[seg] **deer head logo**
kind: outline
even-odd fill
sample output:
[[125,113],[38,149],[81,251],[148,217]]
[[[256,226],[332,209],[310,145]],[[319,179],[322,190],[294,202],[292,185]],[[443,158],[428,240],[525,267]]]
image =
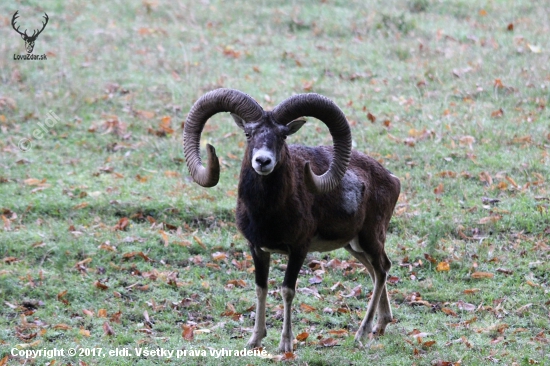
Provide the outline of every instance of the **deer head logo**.
[[49,19],[47,14],[44,15],[45,21],[43,24],[42,29],[38,30],[34,30],[33,35],[29,36],[26,29],[23,33],[19,31],[19,25],[16,29],[16,23],[15,25],[16,20],[19,16],[17,10],[12,17],[12,25],[15,31],[20,34],[25,42],[25,47],[28,54],[32,53],[34,46],[36,40],[39,34],[43,31],[47,24]]

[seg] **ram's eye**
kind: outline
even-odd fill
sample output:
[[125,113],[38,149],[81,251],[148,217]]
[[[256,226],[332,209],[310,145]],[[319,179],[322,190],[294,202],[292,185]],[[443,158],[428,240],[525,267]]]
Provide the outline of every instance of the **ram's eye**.
[[286,140],[287,139],[287,135],[283,135],[283,139]]
[[245,135],[247,139],[251,137],[250,133],[245,133]]

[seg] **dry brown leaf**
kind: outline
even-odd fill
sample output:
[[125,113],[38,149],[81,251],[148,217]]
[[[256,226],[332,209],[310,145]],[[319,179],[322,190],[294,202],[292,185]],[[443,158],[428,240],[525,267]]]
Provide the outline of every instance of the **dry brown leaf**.
[[84,266],[92,261],[92,258],[89,257],[85,259],[76,263],[74,266],[74,268],[80,267]]
[[446,315],[455,316],[455,317],[457,316],[456,312],[455,312],[451,309],[446,307],[442,307],[444,308],[441,308],[441,311],[445,313]]
[[434,190],[434,194],[439,195],[441,195],[444,191],[444,187],[443,183],[439,183],[439,184]]
[[423,343],[422,346],[426,348],[428,348],[432,346],[437,342],[433,340],[432,341],[428,341]]
[[322,277],[318,276],[319,275],[315,275],[307,281],[311,284],[317,284],[322,283],[323,280]]
[[83,313],[88,316],[90,317],[94,317],[94,312],[87,309],[83,309]]
[[170,178],[179,178],[181,174],[175,171],[164,171],[164,173],[165,177]]
[[73,209],[78,210],[82,209],[88,206],[90,204],[86,202],[83,202],[81,203],[74,206],[73,205]]
[[40,179],[30,178],[29,179],[25,179],[23,182],[27,185],[31,186],[35,186],[40,185],[46,182],[46,179],[38,180]]
[[114,330],[112,328],[108,322],[106,320],[103,325],[103,328],[105,335],[110,336],[114,336],[115,334]]
[[155,117],[155,113],[150,111],[141,110],[137,110],[139,111],[136,111],[137,116],[138,116],[144,119],[151,119]]
[[334,336],[340,337],[344,337],[348,335],[350,333],[345,329],[338,329],[336,330],[329,330],[328,333]]
[[509,176],[505,176],[505,178],[513,187],[517,189],[519,187],[517,183],[510,177]]
[[319,344],[324,347],[332,347],[338,345],[338,341],[333,338],[327,338],[319,341]]
[[305,341],[309,336],[309,333],[305,332],[301,332],[303,333],[298,334],[296,337],[297,340],[301,342]]
[[194,339],[194,334],[195,326],[188,325],[186,324],[182,324],[182,336],[185,340],[189,341],[193,341]]
[[90,337],[91,333],[89,330],[85,329],[82,327],[81,326],[79,332],[82,336],[89,337]]
[[450,264],[447,262],[439,262],[437,265],[436,270],[439,271],[450,271]]
[[204,249],[207,249],[205,244],[203,242],[199,237],[195,235],[194,237],[193,235],[193,239]]
[[461,300],[456,303],[458,308],[461,310],[470,311],[475,311],[476,307],[475,305],[468,303],[465,302]]
[[479,175],[479,177],[480,181],[484,182],[490,185],[493,183],[493,179],[492,178],[489,174],[488,172],[481,172]]
[[94,284],[95,287],[101,290],[105,290],[109,288],[108,286],[104,284],[99,281],[95,281]]
[[227,281],[227,285],[228,284],[244,288],[245,286],[246,288],[246,282],[244,280],[240,279],[238,280],[231,280]]
[[349,294],[345,295],[342,296],[348,298],[351,297],[356,297],[360,295],[362,291],[362,285],[359,285],[357,286],[351,290]]
[[227,254],[224,252],[215,252],[213,253],[212,254],[212,259],[215,261],[221,261],[226,259],[227,258]]
[[284,354],[280,355],[273,356],[272,360],[273,359],[275,361],[286,361],[295,360],[297,356],[292,352],[285,352]]
[[376,118],[372,113],[368,112],[367,115],[368,120],[372,123],[375,123],[376,119]]
[[98,312],[98,317],[101,318],[106,318],[107,316],[107,310],[105,309],[99,309]]
[[161,235],[163,243],[166,248],[169,244],[169,239],[168,235],[165,231],[161,230],[159,230],[160,235]]
[[478,224],[483,224],[494,223],[500,220],[503,217],[500,215],[493,215],[495,216],[490,216],[482,218],[478,221]]
[[504,112],[501,107],[500,109],[495,111],[491,112],[491,117],[494,118],[499,118],[503,116],[504,116]]
[[57,294],[57,296],[56,296],[58,301],[62,299],[68,292],[69,291],[65,290]]
[[440,177],[444,177],[455,178],[457,176],[456,172],[450,171],[443,171],[436,174]]
[[488,278],[490,279],[494,277],[494,275],[493,273],[483,272],[475,272],[471,274],[471,277],[475,279],[484,279]]
[[69,325],[65,324],[58,324],[53,326],[53,329],[60,330],[69,330],[72,328]]
[[315,308],[311,306],[304,303],[303,302],[300,306],[300,309],[305,312],[308,313],[315,312],[316,310]]
[[126,217],[122,217],[118,222],[113,228],[115,231],[118,230],[122,231],[126,230],[129,224],[129,219]]
[[474,137],[469,135],[466,135],[459,138],[459,144],[462,146],[469,146],[467,147],[471,150],[473,150],[473,143],[475,143],[475,139]]

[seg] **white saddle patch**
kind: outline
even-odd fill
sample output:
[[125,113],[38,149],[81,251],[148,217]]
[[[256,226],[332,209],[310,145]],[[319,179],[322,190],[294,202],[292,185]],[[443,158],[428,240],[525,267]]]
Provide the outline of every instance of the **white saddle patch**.
[[352,215],[357,212],[362,200],[363,190],[363,184],[352,170],[347,170],[341,182],[342,207],[347,214]]

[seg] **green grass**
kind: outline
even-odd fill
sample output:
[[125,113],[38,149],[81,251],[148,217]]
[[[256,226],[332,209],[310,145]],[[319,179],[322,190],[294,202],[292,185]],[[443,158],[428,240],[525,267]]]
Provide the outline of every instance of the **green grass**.
[[[366,273],[343,251],[310,254],[299,280],[293,322],[294,334],[310,333],[306,341],[297,343],[295,365],[365,364],[402,365],[444,364],[485,365],[498,361],[507,365],[549,364],[549,240],[550,114],[549,9],[540,1],[386,1],[256,2],[147,2],[29,2],[1,5],[0,110],[0,360],[8,356],[10,365],[25,364],[32,360],[10,354],[12,349],[101,349],[106,358],[55,356],[56,364],[119,365],[182,364],[272,364],[274,360],[210,356],[210,350],[242,350],[249,336],[254,295],[253,267],[245,243],[234,224],[235,195],[244,140],[227,115],[213,117],[202,139],[215,145],[223,161],[220,185],[207,190],[191,182],[183,161],[181,126],[194,100],[215,87],[242,89],[269,109],[294,93],[315,92],[329,96],[341,107],[351,123],[355,148],[378,159],[402,180],[402,193],[388,234],[387,251],[393,263],[389,288],[395,320],[384,336],[359,350],[352,339],[364,314],[372,285]],[[286,258],[274,255],[268,301],[268,336],[264,341],[265,350],[276,356],[282,321],[279,290]],[[22,28],[37,27],[44,11],[51,20],[36,42],[34,54],[47,54],[48,61],[14,61],[13,54],[24,54],[24,43],[10,26],[11,16],[18,9]],[[108,356],[109,350],[138,348],[206,351],[207,356],[181,358]],[[327,130],[312,120],[290,142],[313,145],[331,144]],[[45,122],[50,110],[61,119],[25,152],[17,146]],[[320,284],[310,285],[313,259],[324,265],[334,258],[352,264],[343,269],[326,268]],[[193,341],[182,338],[182,325],[196,326]],[[319,340],[334,336],[339,345],[323,348]],[[360,296],[346,297],[358,284],[363,286]],[[130,219],[124,231],[115,228],[122,218]],[[304,314],[299,305],[311,305],[316,311]],[[441,262],[449,263],[449,271],[436,270]],[[488,272],[493,277],[477,279],[475,273]],[[160,128],[163,116],[173,131]],[[343,338],[328,332],[344,328]],[[223,316],[229,309],[243,316]],[[37,361],[44,364],[52,360],[41,356]],[[107,335],[105,322],[115,334]]]

